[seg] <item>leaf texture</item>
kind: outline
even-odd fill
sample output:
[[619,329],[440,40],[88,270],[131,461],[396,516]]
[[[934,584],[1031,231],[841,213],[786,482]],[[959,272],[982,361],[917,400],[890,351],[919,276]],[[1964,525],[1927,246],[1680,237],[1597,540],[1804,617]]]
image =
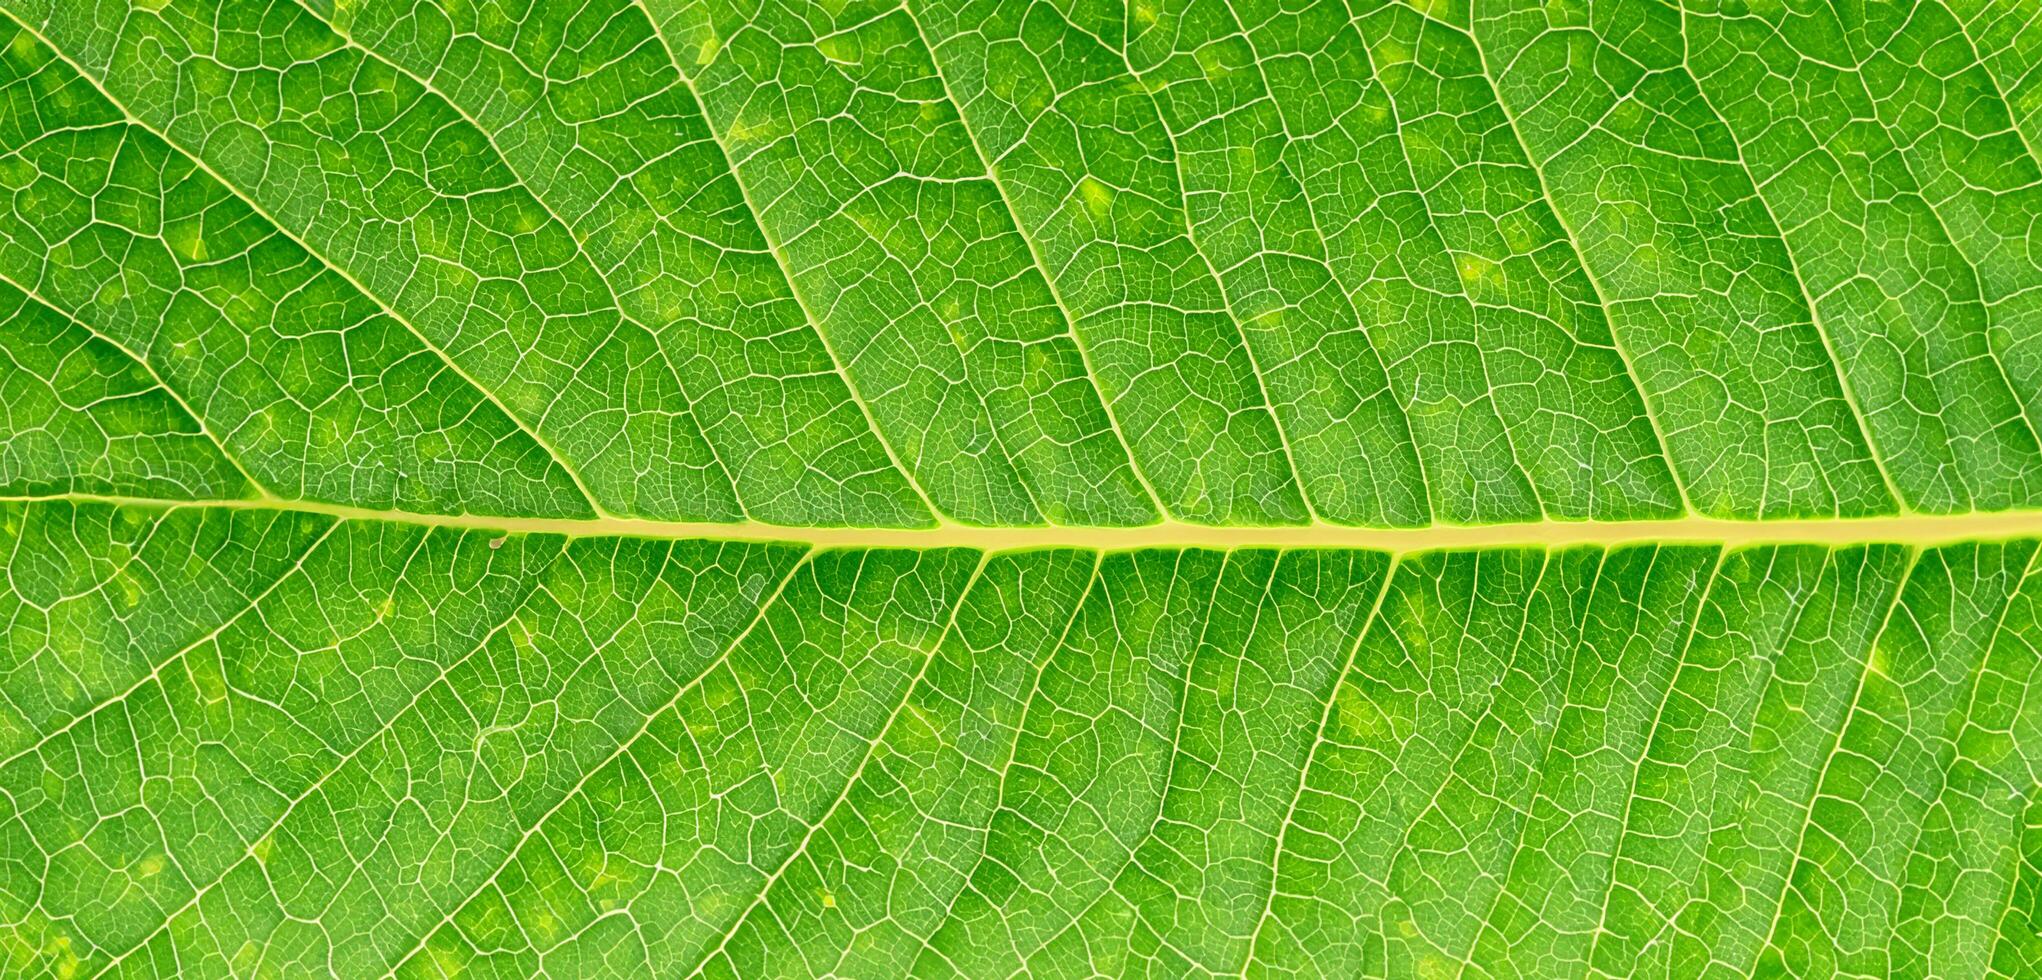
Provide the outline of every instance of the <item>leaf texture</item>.
[[39,502],[8,507],[10,682],[0,742],[10,972],[685,975],[1333,974],[2032,975],[2036,767],[2039,567],[2033,541],[1938,546],[1643,546],[1387,553],[1363,550],[808,549],[801,546],[466,532],[280,512]]
[[[47,394],[9,435],[8,486],[203,500],[245,494],[413,513],[626,517],[821,526],[1246,524],[1405,526],[1674,517],[1787,518],[2032,509],[2042,485],[2033,226],[2042,185],[2018,54],[2031,32],[2003,11],[1932,5],[1742,13],[1713,5],[1311,4],[1299,9],[1207,0],[1092,8],[969,0],[890,6],[655,1],[512,10],[461,3],[294,5],[182,0],[159,9],[21,0],[11,12],[4,280],[42,312],[125,352],[182,409],[108,420]],[[107,439],[190,448],[93,474]],[[226,480],[197,429],[254,485]]]
[[907,0],[0,0],[0,976],[1319,976],[2042,977],[2042,201],[2042,19],[2026,0],[1837,4],[1716,0]]

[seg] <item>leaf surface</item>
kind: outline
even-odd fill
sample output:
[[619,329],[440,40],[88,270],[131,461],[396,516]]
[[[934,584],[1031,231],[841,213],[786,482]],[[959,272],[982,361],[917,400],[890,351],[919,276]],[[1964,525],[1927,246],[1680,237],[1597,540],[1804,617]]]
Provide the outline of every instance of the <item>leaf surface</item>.
[[0,0],[0,914],[0,975],[300,976],[2007,976],[2042,975],[2042,500],[2042,141],[2035,19],[2022,3],[1950,0],[1912,5],[1004,0],[591,0],[587,3]]

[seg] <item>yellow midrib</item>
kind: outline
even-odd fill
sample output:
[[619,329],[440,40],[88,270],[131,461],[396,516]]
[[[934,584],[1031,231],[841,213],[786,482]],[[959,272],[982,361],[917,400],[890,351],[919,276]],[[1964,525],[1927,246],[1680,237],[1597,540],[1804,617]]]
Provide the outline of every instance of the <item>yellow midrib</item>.
[[1872,542],[1930,545],[1962,540],[2042,537],[2042,510],[1955,514],[1748,521],[1699,517],[1630,521],[1550,521],[1413,528],[1374,528],[1321,524],[1286,527],[1217,527],[1171,522],[1138,527],[1102,528],[1056,526],[1002,528],[947,524],[928,529],[800,527],[747,523],[676,522],[618,518],[571,519],[419,514],[322,503],[254,499],[202,501],[70,494],[0,499],[6,502],[63,501],[157,508],[190,507],[301,511],[351,520],[389,521],[447,528],[529,533],[802,542],[823,547],[963,547],[997,550],[1055,547],[1122,549],[1149,547],[1346,547],[1402,551],[1519,546],[1548,547],[1678,542],[1702,542],[1732,546],[1786,543],[1842,544]]

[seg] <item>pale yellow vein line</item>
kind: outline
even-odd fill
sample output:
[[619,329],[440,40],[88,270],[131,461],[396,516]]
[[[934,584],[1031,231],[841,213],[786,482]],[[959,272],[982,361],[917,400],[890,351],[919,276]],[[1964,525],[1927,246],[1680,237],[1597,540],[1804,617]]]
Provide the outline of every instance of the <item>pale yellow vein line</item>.
[[642,0],[632,0],[647,19],[681,82],[703,118],[704,125],[760,234],[781,272],[791,296],[816,334],[851,399],[863,416],[868,427],[892,464],[927,509],[933,522],[947,523],[948,517],[933,501],[916,474],[902,459],[878,423],[870,405],[851,376],[848,363],[839,354],[807,300],[794,283],[793,271],[780,242],[766,229],[763,212],[752,198],[751,190],[737,170],[736,159],[732,156],[693,79],[682,69],[678,55],[666,38],[665,29]]
[[[1428,17],[1428,22],[1464,37],[1477,56],[1483,76],[1509,129],[1538,185],[1542,199],[1562,231],[1596,297],[1597,305],[1608,319],[1607,293],[1589,263],[1579,235],[1557,205],[1543,168],[1523,136],[1515,114],[1504,100],[1499,77],[1490,66],[1486,51],[1474,32]],[[1670,476],[1681,497],[1684,511],[1696,511],[1673,448],[1654,408],[1654,399],[1612,321],[1609,325],[1611,341],[1640,397],[1640,403],[1655,435]]]
[[[114,956],[93,975],[100,978],[111,974],[139,950],[145,949],[156,936],[172,929],[181,916],[196,908],[237,869],[252,861],[262,864],[261,850],[300,806],[323,791],[328,782],[404,720],[413,715],[433,691],[450,683],[449,678],[510,626],[524,607],[522,601],[506,613],[503,619],[463,654],[439,669],[433,678],[416,689],[403,706],[392,712],[387,720],[344,752],[325,746],[338,757],[325,771],[281,807],[262,832],[254,836],[238,857],[226,869],[195,889],[185,902],[164,916],[162,921],[141,938]],[[422,537],[413,552],[426,546]],[[401,576],[393,588],[403,585]]]
[[[588,264],[620,319],[642,330],[657,341],[664,333],[625,310],[617,289],[608,275],[588,251],[582,234],[541,195],[538,188],[500,145],[497,132],[488,128],[461,103],[437,85],[433,78],[417,73],[363,44],[328,15],[322,15],[309,0],[296,0],[301,7],[347,45],[361,53],[363,57],[413,81],[452,110],[462,120],[482,136],[495,155],[539,208],[563,230],[575,249],[575,254]],[[740,513],[749,519],[750,513],[739,490],[735,476],[695,413],[693,396],[690,392],[688,410],[682,414],[695,431],[728,484]],[[661,358],[677,386],[682,386],[682,378],[664,344],[656,344]]]
[[87,72],[79,62],[45,36],[39,29],[6,10],[4,15],[30,34],[119,111],[130,125],[150,133],[181,155],[285,237],[337,275],[403,327],[462,380],[504,414],[523,433],[548,454],[567,476],[594,513],[607,514],[576,468],[562,454],[488,388],[480,384],[444,350],[435,344],[388,302],[370,290],[351,273],[298,236],[236,184],[225,179],[210,164],[140,116],[108,90],[101,79]]
[[1166,517],[1172,512],[1163,502],[1145,473],[1132,441],[1126,436],[1115,411],[1113,398],[1095,367],[1089,350],[1078,329],[1079,319],[1064,298],[1034,239],[1023,226],[1021,216],[999,175],[997,165],[981,144],[965,115],[964,102],[958,98],[942,68],[936,46],[908,4],[904,2],[901,8],[915,28],[946,97],[958,114],[959,127],[967,137],[1037,269],[1041,273],[1053,300],[1063,317],[1088,379],[1098,394],[1110,428],[1126,452],[1132,472],[1147,494],[1159,517]]
[[609,754],[584,770],[574,783],[545,811],[523,829],[518,838],[505,849],[503,861],[467,894],[449,905],[443,917],[422,929],[415,945],[390,961],[385,977],[395,976],[408,961],[427,948],[433,937],[481,894],[493,885],[533,838],[542,832],[553,816],[581,795],[592,781],[627,752],[650,731],[658,719],[677,705],[706,678],[727,662],[734,651],[764,623],[791,583],[813,562],[816,552],[812,549],[794,561],[772,592],[764,597],[745,627],[708,663],[680,686],[669,700],[645,714],[638,728],[620,741]]
[[344,518],[519,533],[786,542],[833,548],[958,547],[999,550],[1065,547],[1117,550],[1156,547],[1347,547],[1403,552],[1486,547],[1704,543],[1734,547],[1794,543],[1833,545],[1878,542],[1927,546],[1968,540],[2042,537],[2042,509],[1936,515],[1914,514],[1873,517],[1737,520],[1697,516],[1633,521],[1546,521],[1411,528],[1368,527],[1320,523],[1298,526],[1207,526],[1173,521],[1135,527],[1028,526],[1005,528],[953,524],[930,528],[795,527],[754,523],[667,522],[625,518],[577,519],[425,514],[320,503],[241,500],[196,501],[86,494],[0,497],[0,506],[45,503],[97,504],[155,509],[183,507],[296,511]]
[[1691,55],[1685,48],[1691,43],[1687,23],[1690,12],[1682,10],[1681,38],[1684,46],[1680,71],[1687,76],[1702,104],[1730,138],[1738,169],[1750,184],[1752,191],[1787,259],[1789,273],[1796,285],[1813,327],[1832,366],[1841,396],[1857,424],[1871,459],[1896,507],[1906,513],[1912,505],[1890,472],[1873,429],[1833,337],[1834,330],[1826,325],[1799,259],[1757,173],[1747,161],[1743,141],[1739,139],[1726,118],[1715,106],[1692,67]]
[[[1299,464],[1281,412],[1270,394],[1266,375],[1256,355],[1247,326],[1240,317],[1233,293],[1201,242],[1190,213],[1188,184],[1183,164],[1184,153],[1179,145],[1176,131],[1157,105],[1157,119],[1168,144],[1181,202],[1176,212],[1183,220],[1184,237],[1219,292],[1230,322],[1234,324],[1264,409],[1268,412],[1289,470],[1310,521],[1320,521],[1319,509],[1312,499],[1307,480]],[[1422,481],[1426,479],[1423,461],[1417,452],[1415,438],[1410,429],[1408,411],[1399,403],[1405,437],[1417,462]],[[1124,46],[1110,52],[1117,53],[1130,79],[1145,85],[1148,80],[1136,69]],[[1372,341],[1368,346],[1388,385],[1388,368]],[[1330,266],[1320,254],[1314,257],[1336,284]],[[1431,512],[1431,495],[1428,481],[1424,497]]]
[[[1398,405],[1420,477],[1428,513],[1437,514],[1441,506],[1441,501],[1434,499],[1432,482],[1425,452],[1419,442],[1415,426],[1412,421],[1413,407],[1396,396],[1396,380],[1391,373],[1391,363],[1387,361],[1362,316],[1354,297],[1333,262],[1332,243],[1319,216],[1312,194],[1304,185],[1304,179],[1292,170],[1289,150],[1301,141],[1290,132],[1289,122],[1279,113],[1279,126],[1284,148],[1279,154],[1277,166],[1283,169],[1296,185],[1313,236],[1317,243],[1316,253],[1310,257],[1323,269],[1328,279],[1342,296],[1343,302],[1382,370],[1385,384],[1390,390],[1391,400]],[[1227,11],[1237,33],[1249,49],[1262,95],[1274,105],[1277,101],[1277,90],[1270,82],[1263,58],[1246,23],[1229,3],[1218,6]],[[1513,464],[1524,478],[1543,514],[1545,510],[1544,502],[1540,499],[1536,485],[1519,460],[1507,426],[1499,419],[1499,425],[1504,428],[1506,444],[1512,456]],[[1165,130],[1170,133],[1173,154],[1177,152],[1175,134],[1165,122]],[[1484,383],[1493,395],[1494,386],[1488,383],[1487,367],[1484,363]],[[1302,472],[1298,476],[1301,491],[1305,488]],[[1244,324],[1242,331],[1245,346],[1248,340]],[[1218,270],[1214,269],[1214,276],[1218,281]],[[1403,138],[1400,130],[1398,135],[1399,141]],[[1413,175],[1414,191],[1417,183]],[[1392,124],[1397,125],[1393,115]]]
[[[1456,964],[1454,980],[1467,976],[1481,951],[1483,937],[1497,934],[1495,923],[1497,911],[1511,894],[1511,874],[1525,850],[1527,835],[1538,822],[1533,808],[1542,797],[1547,764],[1552,755],[1567,701],[1573,691],[1578,656],[1567,656],[1565,669],[1558,672],[1557,683],[1551,687],[1555,721],[1541,727],[1536,738],[1538,745],[1537,763],[1524,783],[1522,805],[1508,851],[1501,852],[1501,863],[1494,891],[1484,903],[1475,932]],[[1610,563],[1609,554],[1599,555],[1586,587],[1586,596],[1579,619],[1563,633],[1581,641],[1594,614]],[[1715,572],[1720,570],[1723,558],[1719,552],[1696,610],[1697,622],[1691,629],[1698,629],[1700,617],[1707,607],[1708,592],[1713,586]],[[1505,801],[1505,806],[1515,808],[1516,800]],[[1534,591],[1527,602],[1537,602],[1537,596]],[[1561,646],[1561,650],[1573,650],[1573,646]]]
[[1807,856],[1809,830],[1815,826],[1815,812],[1823,796],[1823,789],[1830,767],[1842,752],[1851,723],[1858,711],[1868,679],[1879,669],[1876,655],[1879,642],[1890,626],[1895,612],[1903,607],[1908,583],[1919,564],[1921,552],[1918,548],[1910,555],[1907,567],[1895,585],[1894,592],[1878,629],[1871,634],[1863,654],[1863,661],[1849,704],[1838,718],[1836,733],[1810,786],[1809,797],[1797,834],[1797,842],[1782,875],[1782,887],[1756,957],[1747,972],[1755,976],[1767,950],[1775,947],[1789,896],[1797,890],[1793,872],[1805,861],[1820,861]]
[[[1020,953],[1024,964],[1057,945],[1062,937],[1081,930],[1093,911],[1117,897],[1123,898],[1122,877],[1131,871],[1139,874],[1145,871],[1141,854],[1156,837],[1169,814],[1174,795],[1187,791],[1178,778],[1183,751],[1186,714],[1195,685],[1193,673],[1199,656],[1207,644],[1215,608],[1236,558],[1231,554],[1222,557],[1219,567],[1214,570],[1212,588],[1201,608],[1205,612],[1196,640],[1187,646],[1182,663],[1168,678],[1177,682],[1167,755],[1160,767],[1163,784],[1154,801],[1153,813],[1139,838],[1119,847],[1125,854],[1110,872],[1087,863],[1096,876],[1100,891],[1081,909],[1072,913],[1057,903],[1066,920],[1048,939],[1039,939],[1034,947]],[[1148,930],[1161,947],[1190,963],[1197,963],[1194,952],[1179,947],[1153,927]],[[1180,553],[1173,567],[1173,582],[1183,569],[1185,556]],[[1146,731],[1153,731],[1145,717],[1137,722]],[[1146,926],[1145,917],[1137,906],[1134,916]],[[1264,602],[1258,596],[1256,618],[1260,617]],[[1073,794],[1073,805],[1084,805],[1083,797]],[[1271,582],[1276,571],[1275,562],[1271,563]],[[1163,662],[1149,668],[1152,676]]]
[[[1637,759],[1633,761],[1610,849],[1610,868],[1599,905],[1598,920],[1590,938],[1587,963],[1594,970],[1596,953],[1603,938],[1609,934],[1609,914],[1620,885],[1626,857],[1625,844],[1632,839],[1634,806],[1660,731],[1665,722],[1668,709],[1683,692],[1681,685],[1702,632],[1710,601],[1729,555],[1727,549],[1717,554],[1679,651],[1640,745]],[[1471,947],[1468,954],[1471,959],[1476,951]],[[1805,612],[1808,604],[1804,603],[1800,611]]]
[[[2031,439],[2042,446],[2042,428],[2038,428],[2030,398],[2024,398],[2007,370],[2006,359],[1994,341],[1991,327],[2001,322],[1996,309],[1999,300],[2010,298],[2008,294],[1995,298],[1987,293],[1988,279],[1981,268],[1991,256],[1976,257],[1957,236],[1943,212],[1950,202],[1948,197],[1939,202],[1931,201],[1910,153],[1902,151],[1907,135],[1876,115],[1873,122],[1886,134],[1904,173],[1913,181],[1915,194],[1926,207],[1945,240],[1963,259],[1988,320],[1986,343],[1987,357],[2019,409],[2019,416]],[[1954,11],[1948,11],[1960,35],[1970,47],[1973,61],[2007,109],[2015,135],[2030,157],[2042,165],[2042,159],[2012,116],[2012,105],[1998,85],[1997,77],[1984,61],[1980,50]],[[1879,104],[1859,65],[1849,72],[1867,103],[1876,108]],[[1848,38],[1839,19],[1831,10],[1840,33]],[[2024,291],[2028,286],[2020,285],[2014,292]],[[1691,14],[1683,11],[1684,22]]]
[[2038,166],[2042,166],[2042,155],[2014,114],[2015,104],[1999,76],[1987,62],[1983,48],[1972,35],[1970,26],[1952,6],[1944,5],[1944,12],[1955,26],[1957,35],[1965,40],[1973,61],[1989,84],[1993,94],[2007,111],[2009,128],[2026,153]]
[[[1975,718],[1984,672],[2002,635],[2007,635],[2006,619],[2016,603],[2023,601],[2029,581],[2042,573],[2042,549],[2031,553],[2027,564],[1997,616],[1987,648],[1983,651],[1964,716],[1968,718]],[[2010,869],[2004,897],[1998,902],[2001,912],[1996,922],[1995,949],[2005,942],[2007,921],[2016,911],[2014,899],[2022,879],[2020,869]],[[2012,792],[2012,801],[2027,805],[2030,801],[2021,799],[2022,788],[2016,780],[2005,780]],[[1951,769],[1970,761],[1961,750],[1950,762]],[[2025,640],[2016,632],[2011,636],[2027,645],[2032,654],[2035,644]],[[2016,828],[2021,826],[2022,814],[2017,812],[2011,815]],[[1946,795],[1952,780],[1946,776],[1944,786]],[[1944,795],[1939,793],[1937,804],[1943,804]],[[1991,769],[1985,769],[1996,776],[2000,775]],[[2028,789],[2031,798],[2036,790]]]
[[168,394],[184,412],[192,418],[203,436],[218,449],[222,457],[242,475],[258,498],[272,501],[278,498],[274,492],[247,469],[210,425],[205,416],[196,411],[183,395],[168,383],[147,359],[92,325],[80,319],[70,311],[43,297],[39,292],[0,271],[0,281],[23,293],[27,300],[50,310],[86,332],[111,346],[141,367],[155,384]]
[[0,769],[35,753],[106,709],[124,702],[139,690],[162,677],[163,671],[191,652],[220,637],[260,606],[273,592],[302,571],[315,552],[343,523],[332,522],[309,542],[288,567],[206,634],[188,643],[152,666],[149,672],[119,692],[78,713],[63,724],[41,735],[36,742],[0,760]]
[[1048,710],[1038,698],[1044,677],[1057,654],[1062,651],[1096,591],[1103,595],[1104,552],[1094,552],[1092,565],[1084,586],[1072,604],[1070,614],[1055,639],[1035,659],[1026,696],[1021,700],[1022,716],[1016,721],[999,770],[997,784],[991,795],[994,804],[986,813],[978,852],[971,858],[962,884],[946,905],[942,920],[931,934],[918,938],[922,951],[916,958],[933,955],[957,974],[963,973],[936,942],[962,920],[954,915],[957,898],[968,891],[974,891],[981,867],[989,863],[999,864],[999,857],[988,853],[992,834],[1004,812],[1016,812],[1010,804],[1008,777],[1013,770],[1020,747],[1029,732],[1028,722],[1036,712]]
[[1284,860],[1292,829],[1321,748],[1328,742],[1327,733],[1343,686],[1355,663],[1359,651],[1379,616],[1385,599],[1390,592],[1401,562],[1393,561],[1385,564],[1373,601],[1356,626],[1354,638],[1332,679],[1312,741],[1300,763],[1297,784],[1291,795],[1280,823],[1270,860],[1271,881],[1262,911],[1250,936],[1240,973],[1242,980],[1246,980],[1257,963],[1256,949],[1265,930],[1274,919],[1275,903],[1282,889]]
[[[1372,49],[1364,42],[1359,48],[1369,72],[1369,81],[1381,90],[1403,170],[1426,216],[1426,232],[1449,262],[1459,263],[1459,254],[1446,240],[1432,198],[1437,186],[1428,189],[1420,179],[1412,161],[1411,138],[1406,132],[1402,121],[1404,112],[1391,86],[1385,79]],[[1523,461],[1511,423],[1504,418],[1490,366],[1490,352],[1481,348],[1479,331],[1484,311],[1470,291],[1466,278],[1457,278],[1454,294],[1460,296],[1468,307],[1470,328],[1476,335],[1475,347],[1491,414],[1495,416],[1514,468],[1523,479],[1542,515],[1551,513],[1537,480]],[[1360,20],[1350,15],[1349,22],[1358,36],[1362,36]],[[1264,88],[1274,100],[1276,91],[1268,83],[1264,72]],[[1314,216],[1314,231],[1318,232],[1317,220]],[[1243,37],[1249,37],[1243,25]],[[1257,54],[1259,72],[1261,63]]]
[[822,832],[859,786],[867,769],[924,683],[930,667],[939,657],[943,643],[955,631],[958,616],[969,598],[971,590],[980,582],[990,555],[982,554],[954,601],[943,627],[924,654],[917,669],[904,687],[901,700],[893,708],[865,748],[843,788],[807,830],[795,847],[766,877],[754,895],[713,947],[707,949],[694,966],[677,974],[681,976],[697,976],[727,948],[756,910],[765,905],[787,871],[807,853],[815,837]]

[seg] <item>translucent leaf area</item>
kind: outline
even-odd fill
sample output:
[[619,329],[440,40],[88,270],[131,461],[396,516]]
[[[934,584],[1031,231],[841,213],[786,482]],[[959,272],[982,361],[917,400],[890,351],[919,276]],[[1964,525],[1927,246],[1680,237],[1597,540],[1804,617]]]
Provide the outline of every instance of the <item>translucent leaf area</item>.
[[0,0],[0,977],[1686,977],[2042,977],[2042,4],[2007,0]]

